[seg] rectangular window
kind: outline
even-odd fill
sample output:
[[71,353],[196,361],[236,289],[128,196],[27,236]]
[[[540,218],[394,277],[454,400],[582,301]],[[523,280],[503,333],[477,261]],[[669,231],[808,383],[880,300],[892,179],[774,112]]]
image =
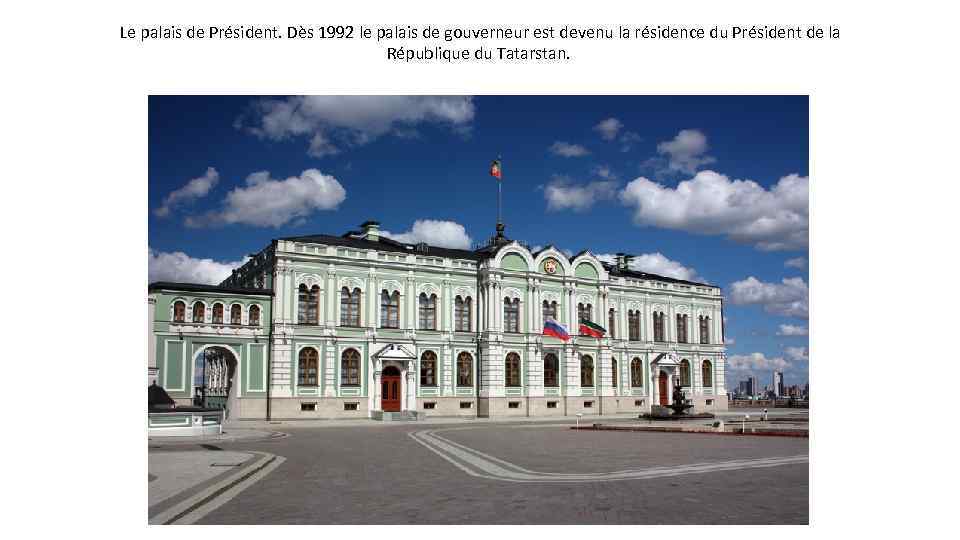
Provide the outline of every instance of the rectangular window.
[[359,404],[355,402],[351,403],[344,403],[344,410],[347,411],[356,411],[358,410],[358,406]]
[[311,412],[316,411],[316,403],[301,403],[301,411],[304,412]]
[[545,300],[543,303],[543,316],[544,322],[551,319],[558,320],[558,309],[556,301],[548,302]]
[[461,401],[459,404],[460,409],[471,409],[473,405],[473,402],[469,401]]
[[463,299],[458,295],[455,302],[455,331],[462,332],[469,332],[471,329],[471,322],[472,300],[470,297]]
[[424,402],[423,404],[423,408],[428,410],[437,408],[436,407],[436,403],[434,402]]
[[548,409],[553,409],[557,408],[558,401],[548,401],[546,405]]
[[629,341],[640,341],[640,311],[629,310],[628,313]]
[[508,402],[508,408],[513,409],[518,409],[520,406],[520,402],[516,401],[512,401]]
[[361,292],[359,288],[356,288],[351,292],[344,286],[341,291],[341,326],[360,327],[360,310]]
[[593,408],[593,401],[585,401],[584,404],[584,408]]
[[519,298],[514,299],[504,298],[504,331],[511,333],[519,333]]
[[713,400],[711,399],[707,399],[706,401],[706,405],[708,406],[713,405]]
[[635,400],[635,403],[634,403],[636,407],[639,407],[643,405],[643,400]]

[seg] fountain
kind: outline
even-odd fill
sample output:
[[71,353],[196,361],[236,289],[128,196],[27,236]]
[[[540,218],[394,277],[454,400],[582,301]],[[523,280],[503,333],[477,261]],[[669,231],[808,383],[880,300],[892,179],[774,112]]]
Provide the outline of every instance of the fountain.
[[[713,418],[714,414],[708,413],[690,414],[688,410],[694,408],[693,404],[688,402],[681,387],[679,377],[675,377],[674,381],[672,397],[672,403],[665,406],[654,406],[649,414],[645,413],[640,415],[639,418],[650,420],[676,420],[699,419],[706,419]],[[672,414],[668,414],[667,409],[672,410]]]
[[673,416],[682,416],[687,414],[687,410],[693,407],[693,404],[688,403],[679,384],[679,379],[676,379],[672,396],[673,402],[666,406],[673,410]]

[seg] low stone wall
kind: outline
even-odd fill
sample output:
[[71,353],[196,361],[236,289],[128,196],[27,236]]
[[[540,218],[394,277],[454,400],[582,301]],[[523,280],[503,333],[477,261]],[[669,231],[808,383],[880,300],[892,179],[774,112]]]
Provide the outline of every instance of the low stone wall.
[[805,409],[809,408],[809,401],[803,400],[787,400],[783,399],[773,400],[750,400],[734,399],[729,402],[729,408],[801,408]]

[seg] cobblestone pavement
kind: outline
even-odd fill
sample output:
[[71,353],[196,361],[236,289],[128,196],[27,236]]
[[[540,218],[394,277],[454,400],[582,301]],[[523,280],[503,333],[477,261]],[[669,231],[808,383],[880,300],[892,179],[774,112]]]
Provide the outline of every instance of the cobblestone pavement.
[[[352,427],[290,430],[291,436],[273,441],[224,444],[224,451],[260,450],[286,457],[286,462],[260,481],[202,519],[201,524],[418,524],[804,524],[808,522],[808,439],[765,437],[742,437],[665,433],[572,431],[565,425],[533,425],[431,426],[409,423],[367,429]],[[484,467],[521,473],[531,480],[512,481],[509,475],[473,476],[436,448],[429,447],[417,439],[430,430],[443,438],[445,446],[476,460]],[[643,477],[603,481],[604,474],[631,471]],[[539,482],[556,474],[564,474],[565,483]]]

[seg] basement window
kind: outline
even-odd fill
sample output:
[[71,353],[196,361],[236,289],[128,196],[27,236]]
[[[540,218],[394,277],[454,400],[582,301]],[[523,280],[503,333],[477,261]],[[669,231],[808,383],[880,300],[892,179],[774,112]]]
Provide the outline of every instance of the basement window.
[[707,399],[706,401],[706,405],[708,406],[713,405],[713,399]]
[[351,402],[353,403],[344,403],[344,410],[347,411],[356,411],[358,410],[358,406],[359,404],[355,402]]
[[461,401],[459,405],[460,409],[471,409],[473,404],[473,402],[469,401]]
[[423,407],[425,409],[435,409],[436,407],[436,403],[434,402],[424,402]]
[[635,404],[636,408],[637,407],[643,406],[643,400],[635,400],[634,404]]
[[304,412],[311,412],[316,411],[316,403],[301,403],[301,411]]
[[516,401],[512,401],[508,402],[508,408],[513,409],[518,409],[520,405],[520,402]]
[[593,401],[585,401],[584,404],[584,408],[593,408]]
[[546,405],[548,409],[553,409],[557,408],[558,401],[548,401]]

